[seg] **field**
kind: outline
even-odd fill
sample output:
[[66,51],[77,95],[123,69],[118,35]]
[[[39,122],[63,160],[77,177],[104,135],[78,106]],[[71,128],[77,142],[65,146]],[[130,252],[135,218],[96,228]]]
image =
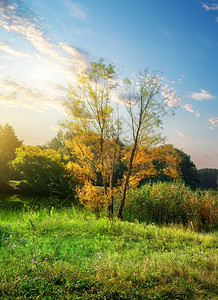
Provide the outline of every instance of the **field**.
[[216,246],[217,240],[215,232],[207,233],[199,233],[177,226],[168,225],[167,227],[135,222],[135,223],[114,219],[110,221],[102,215],[98,220],[92,213],[72,207],[63,209],[48,208],[33,210],[29,209],[17,210],[1,210],[0,217],[0,267],[1,271],[0,284],[0,299],[144,299],[217,299],[217,285],[216,276],[217,254]]

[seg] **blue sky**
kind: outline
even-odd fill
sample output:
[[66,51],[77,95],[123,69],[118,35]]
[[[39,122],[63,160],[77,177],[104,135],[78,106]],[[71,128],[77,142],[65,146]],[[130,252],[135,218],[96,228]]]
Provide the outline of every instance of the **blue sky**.
[[8,123],[13,126],[18,136],[24,143],[33,145],[42,144],[49,140],[55,135],[58,128],[58,121],[65,118],[62,102],[67,96],[69,85],[74,82],[76,73],[85,69],[88,61],[102,57],[114,62],[119,72],[123,76],[149,68],[152,71],[160,71],[181,98],[181,103],[174,117],[169,117],[164,120],[163,135],[167,137],[167,141],[186,152],[198,168],[218,168],[218,0],[105,0],[76,1],[72,0],[33,0],[29,1],[9,0],[0,0],[0,124]]

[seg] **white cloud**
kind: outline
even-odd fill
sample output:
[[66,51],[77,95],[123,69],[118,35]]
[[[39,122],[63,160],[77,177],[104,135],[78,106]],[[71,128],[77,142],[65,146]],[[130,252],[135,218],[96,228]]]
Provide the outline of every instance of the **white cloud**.
[[175,131],[177,135],[182,136],[180,137],[185,138],[185,135],[181,132]]
[[15,57],[25,57],[30,58],[31,56],[29,54],[18,51],[11,47],[9,44],[5,43],[4,43],[0,41],[0,51],[3,51],[8,53]]
[[[35,17],[28,15],[28,12],[21,16],[18,8],[9,9],[7,8],[2,8],[1,11],[0,26],[4,28],[7,32],[15,32],[21,36],[24,39],[30,42],[30,43],[40,54],[52,59],[68,68],[71,68],[71,72],[75,72],[83,70],[87,65],[87,60],[86,55],[74,47],[61,43],[57,44],[52,42],[49,38],[45,36],[42,25],[40,24],[40,20]],[[9,46],[8,51],[12,51]],[[17,2],[20,3],[21,6],[21,2]]]
[[200,113],[199,112],[195,112],[193,109],[192,105],[190,104],[186,104],[182,107],[186,109],[185,110],[191,113],[195,114],[196,117],[200,117]]
[[186,109],[186,111],[187,111],[191,113],[194,113],[194,111],[191,104],[187,104],[182,107]]
[[214,96],[210,94],[206,91],[205,90],[201,90],[201,92],[199,93],[193,93],[191,94],[191,98],[192,98],[198,101],[209,100],[214,98]]
[[0,94],[0,101],[9,106],[17,107],[21,106],[31,110],[35,110],[41,112],[47,109],[51,106],[62,112],[63,112],[62,103],[62,98],[58,96],[56,97],[47,94],[36,88],[31,88],[13,80],[10,80],[1,76],[2,80],[0,82],[1,87]]
[[182,85],[184,82],[185,75],[181,75],[179,79],[178,78],[178,83]]
[[86,15],[84,11],[82,10],[81,5],[78,4],[70,1],[71,0],[61,0],[61,3],[64,4],[67,8],[69,15],[70,15],[78,19],[84,20],[86,19]]
[[211,125],[211,126],[208,127],[212,130],[216,129],[214,128],[218,126],[218,117],[212,117],[209,119],[208,120]]
[[[0,75],[0,79],[3,78],[0,93],[0,101],[10,105],[16,106],[20,105],[32,109],[38,109],[42,110],[48,108],[49,105],[53,105],[57,109],[63,112],[61,105],[63,98],[63,92],[66,96],[67,90],[66,86],[74,81],[77,73],[86,70],[88,63],[86,54],[75,47],[62,43],[56,43],[44,34],[45,28],[44,21],[28,8],[23,6],[22,1],[18,0],[14,0],[13,6],[9,5],[7,0],[0,0],[0,27],[9,32],[13,32],[17,34],[22,38],[24,42],[28,41],[31,46],[31,52],[35,52],[33,58],[36,58],[31,66],[29,61],[28,69],[31,70],[31,78],[25,81],[25,85],[19,81],[5,78]],[[0,41],[0,50],[2,54],[9,54],[12,56],[24,59],[29,59],[30,55],[16,50],[8,43]],[[43,84],[37,83],[38,78],[44,80]],[[76,11],[79,15],[79,10]]]
[[205,10],[209,11],[214,10],[212,11],[218,10],[218,2],[216,0],[212,0],[214,1],[209,4],[204,3],[203,5],[202,5]]

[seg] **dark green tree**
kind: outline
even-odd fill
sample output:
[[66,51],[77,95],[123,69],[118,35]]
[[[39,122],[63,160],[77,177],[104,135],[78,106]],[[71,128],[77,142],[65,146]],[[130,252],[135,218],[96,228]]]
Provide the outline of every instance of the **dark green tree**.
[[217,189],[218,187],[218,169],[215,169],[206,168],[198,170],[199,180],[199,187],[209,189]]
[[9,162],[13,159],[15,158],[15,149],[19,147],[22,143],[17,137],[13,128],[11,125],[7,124],[3,127],[0,123],[0,189],[2,192],[8,189],[8,187],[7,183],[9,179]]
[[191,160],[190,156],[183,152],[183,151],[176,148],[175,147],[176,150],[179,154],[181,159],[180,166],[181,177],[185,183],[187,185],[193,188],[196,188],[198,185],[199,181],[199,177],[196,166],[195,165]]

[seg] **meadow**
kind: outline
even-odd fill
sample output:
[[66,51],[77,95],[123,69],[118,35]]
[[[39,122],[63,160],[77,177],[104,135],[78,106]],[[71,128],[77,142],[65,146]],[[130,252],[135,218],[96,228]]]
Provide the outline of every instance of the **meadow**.
[[103,215],[97,219],[94,214],[78,207],[58,208],[50,207],[30,209],[27,205],[21,210],[1,208],[0,217],[0,267],[1,271],[0,284],[0,299],[7,299],[145,299],[217,299],[216,267],[217,263],[217,240],[216,231],[207,232],[197,232],[190,228],[174,224],[162,225],[123,221],[116,219],[110,220]]

